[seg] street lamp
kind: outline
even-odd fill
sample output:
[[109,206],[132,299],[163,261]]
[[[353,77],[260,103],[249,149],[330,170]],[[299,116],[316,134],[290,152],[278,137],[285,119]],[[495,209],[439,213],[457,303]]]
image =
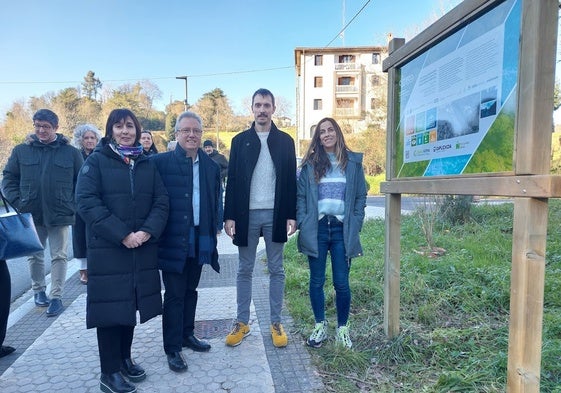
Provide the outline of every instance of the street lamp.
[[177,76],[176,79],[181,79],[185,80],[185,98],[184,102],[185,110],[186,112],[188,109],[188,76],[186,75],[184,76]]

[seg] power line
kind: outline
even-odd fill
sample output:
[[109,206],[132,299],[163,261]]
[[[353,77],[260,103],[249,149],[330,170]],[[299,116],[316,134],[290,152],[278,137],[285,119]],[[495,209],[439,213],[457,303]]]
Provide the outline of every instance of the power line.
[[[225,75],[232,75],[237,74],[252,73],[290,69],[295,67],[291,65],[292,66],[274,67],[268,68],[247,70],[223,72],[200,74],[189,74],[189,78],[204,77],[209,77]],[[70,84],[83,83],[83,80],[79,81],[0,81],[0,85],[15,84]],[[152,77],[138,78],[116,79],[106,79],[102,80],[103,83],[112,82],[127,82],[145,80],[156,80],[175,79],[175,76],[166,77]]]
[[344,32],[347,28],[354,20],[366,7],[370,2],[372,0],[367,0],[365,4],[362,7],[351,19],[335,36],[325,47],[329,47],[336,39],[340,37],[340,35],[344,33]]
[[[294,68],[294,65],[287,66],[275,67],[259,69],[223,72],[203,74],[190,74],[188,78],[207,77],[252,73],[290,69]],[[0,81],[0,85],[19,84],[72,84],[83,83],[83,79],[79,81]],[[367,6],[372,0],[367,0],[359,10],[351,19],[334,37],[329,43],[325,45],[326,48],[330,46],[336,39],[340,37],[349,26]],[[103,83],[112,82],[128,82],[144,80],[158,80],[175,79],[175,76],[168,76],[164,77],[129,78],[125,79],[109,79],[103,80]]]

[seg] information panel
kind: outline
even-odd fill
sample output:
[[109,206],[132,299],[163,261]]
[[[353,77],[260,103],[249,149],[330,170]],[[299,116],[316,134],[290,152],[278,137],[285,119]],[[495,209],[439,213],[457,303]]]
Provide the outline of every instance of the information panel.
[[397,178],[501,172],[513,171],[514,130],[521,16],[521,0],[507,0],[461,28],[396,70],[400,82],[399,89],[398,123],[396,131]]

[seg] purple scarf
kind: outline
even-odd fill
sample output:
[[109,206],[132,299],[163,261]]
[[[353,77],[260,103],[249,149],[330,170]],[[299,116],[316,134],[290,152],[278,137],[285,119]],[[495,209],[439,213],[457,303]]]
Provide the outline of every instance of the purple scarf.
[[112,139],[111,144],[125,162],[125,163],[129,164],[131,159],[134,160],[138,158],[143,152],[143,146],[139,143],[135,146],[124,146],[118,144]]

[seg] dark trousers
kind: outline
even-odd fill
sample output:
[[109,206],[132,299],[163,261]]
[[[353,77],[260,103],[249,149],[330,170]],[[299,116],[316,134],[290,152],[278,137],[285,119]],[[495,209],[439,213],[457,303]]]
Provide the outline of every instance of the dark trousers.
[[5,260],[0,260],[0,347],[3,343],[6,335],[10,306],[11,294],[11,280],[7,264]]
[[182,342],[184,338],[194,334],[195,316],[198,294],[196,290],[199,284],[202,270],[202,266],[198,262],[198,258],[188,258],[182,273],[161,272],[165,288],[163,307],[162,325],[164,349],[165,353],[180,352],[182,349]]
[[131,350],[134,332],[134,326],[115,326],[111,327],[97,328],[97,335],[101,372],[105,374],[110,374],[119,372],[122,360],[131,358]]

